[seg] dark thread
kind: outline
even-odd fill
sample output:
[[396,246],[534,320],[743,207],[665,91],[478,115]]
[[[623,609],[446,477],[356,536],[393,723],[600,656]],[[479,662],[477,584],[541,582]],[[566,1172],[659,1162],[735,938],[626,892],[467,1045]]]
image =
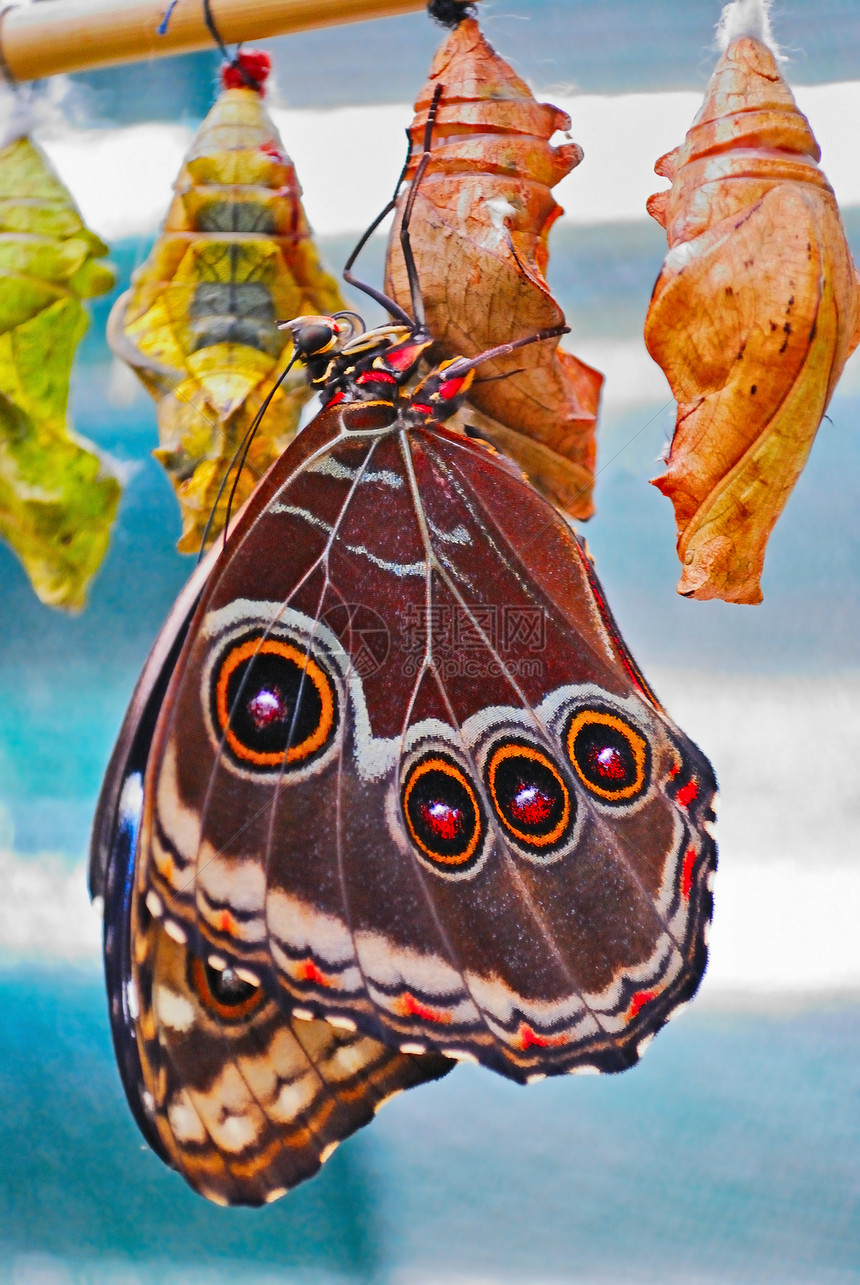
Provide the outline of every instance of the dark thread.
[[204,21],[208,31],[219,50],[226,64],[237,71],[248,88],[260,92],[261,82],[257,81],[247,70],[239,58],[239,46],[235,55],[231,57],[230,53],[217,28],[211,8],[211,0],[203,0],[203,7]]

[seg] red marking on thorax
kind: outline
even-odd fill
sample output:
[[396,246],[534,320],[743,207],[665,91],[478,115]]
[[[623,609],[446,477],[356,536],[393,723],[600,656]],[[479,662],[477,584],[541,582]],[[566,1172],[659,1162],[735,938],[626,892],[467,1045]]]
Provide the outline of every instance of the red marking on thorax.
[[627,1013],[627,1022],[632,1021],[646,1004],[656,999],[658,992],[654,990],[639,991],[634,994]]
[[329,986],[332,984],[330,978],[320,970],[312,960],[305,960],[298,966],[297,973],[297,979],[314,983],[323,986]]
[[441,839],[449,841],[456,839],[463,829],[464,820],[462,810],[440,800],[429,803],[420,804],[420,813],[423,821],[433,833]]
[[412,402],[412,408],[413,410],[425,415],[432,416],[434,412],[432,407],[424,403]]
[[346,395],[342,388],[335,393],[326,405],[326,409],[339,403],[344,401]]
[[361,373],[355,381],[357,385],[362,385],[370,383],[383,383],[392,385],[396,383],[395,377],[387,372],[376,370],[372,370]]
[[447,400],[456,398],[460,393],[466,381],[465,377],[447,379],[441,383],[439,387],[439,395],[442,399]]
[[219,915],[217,921],[218,930],[223,933],[229,935],[235,934],[237,927],[235,919],[231,912],[227,910],[223,910]]
[[395,370],[406,370],[417,361],[423,350],[428,346],[425,342],[421,344],[409,345],[385,354],[384,361]]
[[406,1016],[416,1016],[423,1020],[438,1023],[450,1023],[452,1019],[448,1013],[436,1011],[424,1005],[415,999],[408,991],[403,997],[401,1002],[403,1010]]
[[515,819],[533,825],[546,821],[552,811],[553,801],[549,796],[535,786],[520,783],[517,791],[510,805],[510,810]]
[[689,900],[692,887],[693,875],[693,869],[697,855],[695,849],[691,847],[687,851],[685,855],[682,869],[681,882],[681,892],[685,900]]
[[688,808],[690,803],[694,801],[698,796],[698,786],[696,781],[691,779],[688,783],[680,788],[676,795],[676,800],[679,805],[684,808]]

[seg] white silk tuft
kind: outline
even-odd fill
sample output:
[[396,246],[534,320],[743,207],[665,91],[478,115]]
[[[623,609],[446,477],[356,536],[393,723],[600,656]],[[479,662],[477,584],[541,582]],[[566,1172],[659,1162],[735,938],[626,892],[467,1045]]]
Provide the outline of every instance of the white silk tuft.
[[768,46],[779,60],[784,60],[773,37],[770,20],[771,0],[731,0],[723,9],[716,30],[717,46],[724,52],[735,39],[747,36],[752,37]]

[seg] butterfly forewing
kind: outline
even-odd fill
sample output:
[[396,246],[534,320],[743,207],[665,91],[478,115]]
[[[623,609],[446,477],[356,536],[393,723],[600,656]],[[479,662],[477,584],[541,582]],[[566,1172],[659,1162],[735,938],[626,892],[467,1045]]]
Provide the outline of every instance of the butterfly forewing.
[[516,1079],[583,1068],[623,1070],[642,1043],[699,984],[716,850],[707,830],[716,785],[709,764],[660,708],[622,643],[586,556],[563,521],[504,461],[480,444],[437,427],[362,433],[337,429],[341,412],[333,405],[289,451],[249,510],[208,586],[158,729],[149,773],[139,889],[156,892],[168,915],[201,951],[213,949],[280,992],[284,1004],[358,1028],[393,1047],[475,1058]]
[[[203,1195],[221,1204],[258,1204],[270,1201],[315,1173],[342,1140],[371,1119],[376,1109],[393,1093],[445,1074],[453,1064],[437,1055],[406,1056],[356,1030],[293,1014],[282,1005],[282,989],[235,973],[207,947],[198,951],[178,923],[164,914],[151,854],[163,857],[163,841],[141,837],[141,820],[147,808],[151,776],[146,776],[153,735],[162,710],[171,708],[171,683],[189,627],[193,645],[195,605],[216,558],[213,552],[188,584],[156,643],[133,698],[104,784],[94,827],[90,873],[91,892],[105,903],[104,951],[111,1023],[118,1064],[129,1103],[143,1133],[155,1151]],[[180,815],[167,809],[167,825],[178,826],[186,840],[194,821],[190,808]],[[169,754],[160,767],[170,780]]]

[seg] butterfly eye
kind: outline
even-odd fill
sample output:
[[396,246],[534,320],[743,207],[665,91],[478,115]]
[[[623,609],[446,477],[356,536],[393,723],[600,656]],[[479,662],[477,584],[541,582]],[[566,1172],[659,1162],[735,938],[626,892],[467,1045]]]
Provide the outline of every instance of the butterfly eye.
[[225,744],[238,760],[266,770],[303,764],[323,751],[331,741],[337,721],[337,700],[334,685],[320,665],[297,646],[279,639],[255,637],[239,642],[231,648],[216,671],[213,702],[216,726],[224,737]]
[[570,759],[580,779],[590,792],[610,802],[628,801],[641,793],[647,782],[650,764],[650,754],[646,740],[626,722],[615,714],[604,711],[586,710],[575,714],[568,725],[566,741]]
[[573,824],[574,812],[570,792],[558,770],[547,755],[527,742],[508,742],[497,747],[489,757],[486,770],[487,788],[498,816],[506,828],[515,838],[528,847],[549,852],[568,838]]
[[250,983],[239,977],[235,971],[228,967],[221,972],[196,956],[189,956],[189,980],[191,987],[205,1009],[210,1013],[225,1021],[245,1019],[265,1002],[266,996],[261,986]]
[[313,356],[322,354],[334,348],[335,330],[333,326],[322,324],[311,324],[296,330],[294,334],[294,344],[299,353],[305,356]]
[[470,867],[479,849],[484,827],[476,793],[462,769],[451,758],[433,752],[420,760],[411,768],[403,787],[402,808],[411,837],[421,852],[440,867],[460,871]]

